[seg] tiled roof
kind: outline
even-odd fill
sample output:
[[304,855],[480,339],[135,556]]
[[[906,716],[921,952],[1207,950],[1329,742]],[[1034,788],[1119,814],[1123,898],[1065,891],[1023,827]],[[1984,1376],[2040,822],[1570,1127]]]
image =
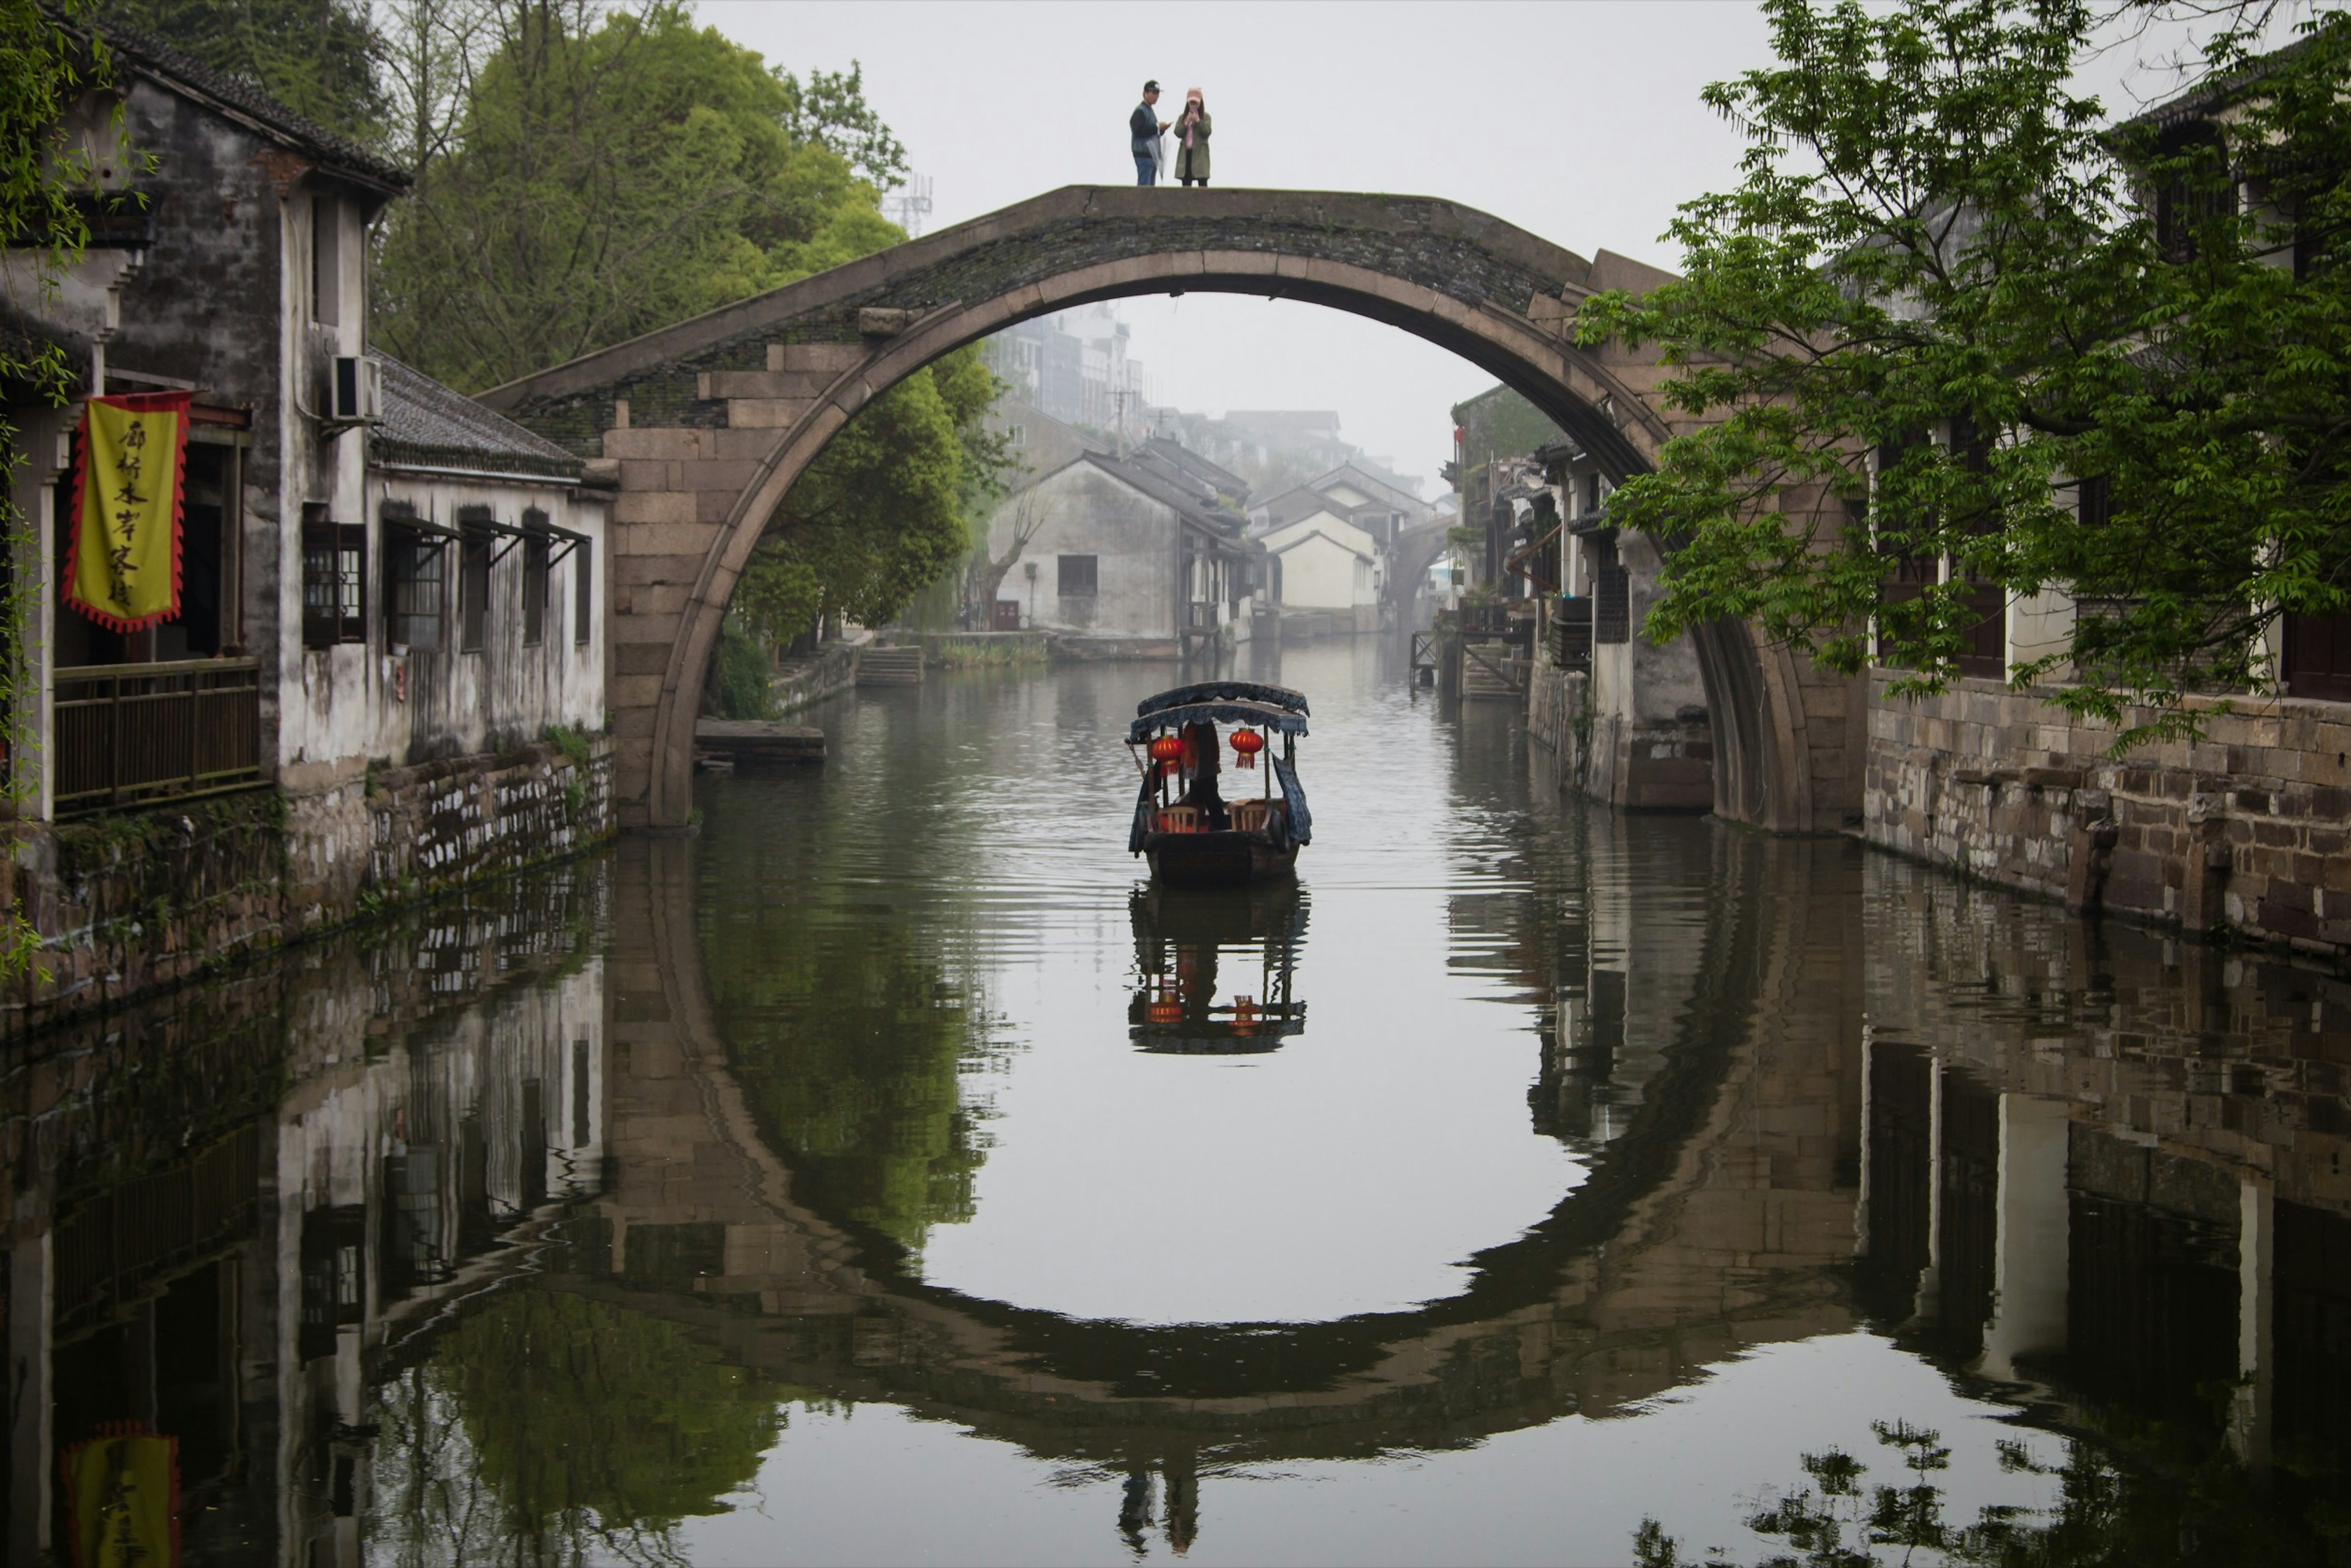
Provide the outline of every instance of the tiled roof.
[[582,471],[582,462],[570,452],[400,361],[383,359],[383,422],[371,433],[370,454],[374,463],[458,468],[577,478]]
[[[413,173],[350,140],[320,126],[276,102],[253,84],[196,61],[153,36],[102,15],[93,29],[113,53],[118,71],[136,70],[157,79],[165,87],[229,110],[282,144],[313,154],[324,164],[393,192],[405,192],[413,184]],[[86,36],[91,28],[63,23],[68,31]]]
[[1170,437],[1154,436],[1145,444],[1147,448],[1206,482],[1219,492],[1245,496],[1249,490],[1248,482]]
[[2246,62],[2242,68],[2228,75],[2214,75],[2169,99],[2156,104],[2118,122],[2115,131],[2144,126],[2166,131],[2184,123],[2210,117],[2291,60],[2314,47],[2321,41],[2314,34]]
[[1136,464],[1099,454],[1088,454],[1081,460],[1089,462],[1143,494],[1169,507],[1187,522],[1223,539],[1238,540],[1244,521],[1206,506],[1157,472]]

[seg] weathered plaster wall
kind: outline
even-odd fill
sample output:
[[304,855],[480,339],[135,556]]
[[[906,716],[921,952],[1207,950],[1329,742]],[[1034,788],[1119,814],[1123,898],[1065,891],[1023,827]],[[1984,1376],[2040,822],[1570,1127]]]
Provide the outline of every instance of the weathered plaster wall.
[[[592,595],[607,578],[607,505],[599,496],[551,480],[526,483],[380,469],[366,488],[377,543],[371,560],[369,642],[327,651],[293,651],[308,681],[287,693],[281,740],[281,775],[296,791],[317,788],[334,766],[356,759],[406,766],[466,754],[496,752],[536,740],[553,724],[592,732],[604,724],[604,624],[590,610],[585,643],[577,640],[576,584],[584,551]],[[549,570],[542,638],[534,645],[524,639],[524,548],[507,536],[496,538],[482,648],[462,647],[459,587],[461,548],[453,542],[443,549],[443,613],[437,647],[393,645],[387,605],[381,507],[385,501],[408,504],[420,518],[455,528],[461,507],[485,507],[499,523],[519,527],[527,508],[545,512],[552,525],[590,537]]]
[[1295,521],[1263,536],[1265,549],[1280,561],[1279,603],[1289,608],[1346,610],[1376,603],[1377,591],[1372,562],[1377,546],[1369,534],[1326,510]]
[[17,841],[12,899],[43,940],[37,961],[48,973],[19,985],[0,1007],[7,1029],[28,1029],[170,987],[246,953],[332,927],[366,910],[578,852],[613,831],[610,741],[596,739],[577,758],[543,743],[490,758],[473,757],[371,774],[359,764],[319,787],[296,794],[265,789],[66,825],[24,824]]
[[2351,952],[2351,707],[2319,701],[2266,700],[2240,713],[2206,712],[2204,739],[2142,747],[2119,760],[2107,755],[2114,734],[1991,681],[1964,681],[1948,694],[1913,703],[1887,696],[1883,672],[1873,676],[1864,829],[1870,841],[2008,886],[2198,933],[2220,932],[2337,957]]
[[[1026,622],[1037,629],[1126,637],[1173,638],[1173,602],[1176,583],[1176,517],[1173,509],[1124,486],[1089,465],[1078,462],[1045,477],[1035,486],[1036,505],[1043,521],[998,590],[999,597],[1018,599]],[[1063,554],[1096,557],[1098,592],[1092,601],[1061,599],[1057,558]],[[990,551],[998,558],[1010,548],[1013,520],[1001,507],[991,528]],[[1025,573],[1032,563],[1038,570],[1033,585]]]

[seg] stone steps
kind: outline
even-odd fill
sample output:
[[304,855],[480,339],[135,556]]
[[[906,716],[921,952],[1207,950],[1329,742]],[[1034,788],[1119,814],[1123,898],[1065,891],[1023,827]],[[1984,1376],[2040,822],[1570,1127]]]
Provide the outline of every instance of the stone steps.
[[863,649],[860,656],[857,683],[860,687],[917,686],[923,683],[924,653],[920,647],[871,646]]
[[[1470,699],[1514,699],[1522,695],[1523,687],[1507,676],[1516,673],[1516,665],[1505,663],[1508,650],[1500,643],[1475,644],[1474,655],[1468,647],[1464,647],[1461,664],[1462,696]],[[1486,661],[1490,661],[1499,668],[1489,668]]]

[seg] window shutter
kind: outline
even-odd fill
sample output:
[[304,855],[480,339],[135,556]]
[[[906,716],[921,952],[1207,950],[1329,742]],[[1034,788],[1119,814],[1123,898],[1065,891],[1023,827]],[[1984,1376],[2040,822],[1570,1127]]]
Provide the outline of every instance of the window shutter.
[[362,643],[367,640],[366,613],[369,557],[368,532],[364,524],[339,524],[339,547],[338,641]]
[[591,570],[592,546],[583,540],[573,549],[575,601],[573,622],[573,640],[576,644],[584,645],[590,642],[593,601]]

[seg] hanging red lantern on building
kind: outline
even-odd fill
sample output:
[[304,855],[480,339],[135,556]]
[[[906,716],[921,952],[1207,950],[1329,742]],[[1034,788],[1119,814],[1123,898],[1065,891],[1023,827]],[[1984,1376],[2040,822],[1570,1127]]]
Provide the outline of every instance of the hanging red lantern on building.
[[1264,747],[1264,737],[1259,732],[1246,728],[1237,729],[1231,738],[1231,745],[1238,757],[1238,768],[1244,769],[1254,769],[1255,757]]

